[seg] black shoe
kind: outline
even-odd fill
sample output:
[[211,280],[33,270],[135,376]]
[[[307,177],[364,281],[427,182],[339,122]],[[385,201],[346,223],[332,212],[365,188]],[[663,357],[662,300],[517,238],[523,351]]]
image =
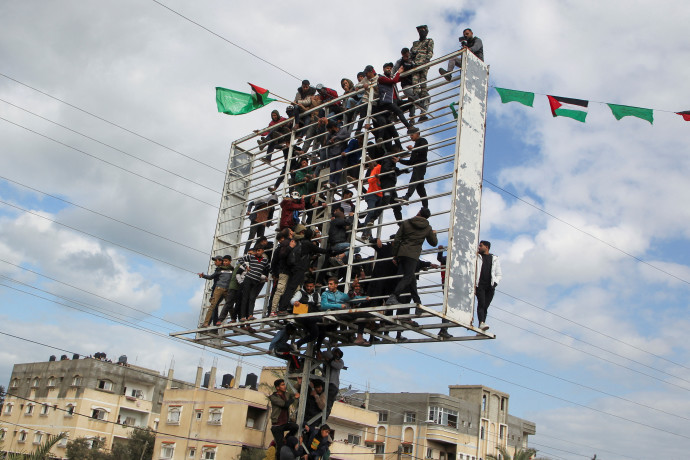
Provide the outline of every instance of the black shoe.
[[445,329],[441,329],[438,334],[439,337],[443,339],[448,339],[454,337]]
[[444,76],[445,79],[449,82],[450,82],[452,78],[450,74],[447,70],[440,68],[439,71],[440,74]]
[[419,119],[418,121],[420,122],[424,122],[429,120],[428,116],[424,115],[422,115]]

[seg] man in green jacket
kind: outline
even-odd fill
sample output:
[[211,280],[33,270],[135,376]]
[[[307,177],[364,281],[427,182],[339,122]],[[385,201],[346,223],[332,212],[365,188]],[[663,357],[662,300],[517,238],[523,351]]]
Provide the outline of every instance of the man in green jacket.
[[422,250],[422,246],[425,240],[432,246],[436,246],[438,242],[436,233],[428,222],[431,213],[428,208],[423,207],[416,216],[403,222],[395,236],[393,247],[394,260],[398,267],[398,274],[402,276],[393,292],[386,301],[385,305],[393,305],[400,304],[398,297],[408,289],[414,303],[421,305],[421,300],[417,291],[415,271]]
[[271,407],[271,421],[272,425],[271,430],[276,443],[276,452],[280,453],[280,449],[284,443],[285,437],[285,432],[288,431],[287,436],[294,436],[298,430],[298,424],[289,420],[289,407],[300,397],[300,393],[288,394],[286,382],[282,379],[277,379],[274,383],[276,391],[269,396]]

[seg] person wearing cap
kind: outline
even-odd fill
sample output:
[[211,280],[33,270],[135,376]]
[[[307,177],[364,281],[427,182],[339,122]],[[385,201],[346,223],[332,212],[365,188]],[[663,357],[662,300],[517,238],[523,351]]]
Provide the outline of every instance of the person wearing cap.
[[408,145],[407,149],[412,152],[410,158],[406,160],[402,158],[399,162],[404,165],[408,166],[412,166],[412,174],[409,181],[409,186],[407,191],[403,198],[397,201],[406,203],[410,200],[415,191],[419,195],[423,207],[428,208],[429,204],[427,199],[427,195],[424,182],[426,172],[428,157],[428,142],[425,138],[421,137],[420,130],[416,127],[411,130],[410,136],[410,140],[414,142],[414,145]]
[[279,227],[280,231],[286,228],[293,228],[298,223],[298,219],[295,217],[295,213],[305,209],[305,205],[299,193],[295,191],[291,193],[287,193],[280,204],[281,208],[281,215]]
[[[468,28],[463,30],[463,36],[458,37],[462,47],[461,50],[469,50],[482,61],[484,61],[483,45],[482,41],[479,37],[475,37],[471,29]],[[452,77],[450,74],[456,66],[461,69],[462,65],[462,53],[452,58],[450,58],[447,64],[447,70],[440,68],[439,72],[447,81],[451,81]]]
[[301,116],[302,113],[312,108],[312,98],[316,93],[316,89],[310,85],[309,80],[303,80],[301,86],[297,88],[297,91],[293,103],[293,108],[291,111],[291,116],[295,116],[295,124],[298,125],[303,126],[308,123],[308,116]]
[[273,194],[271,196],[251,201],[247,206],[247,210],[246,214],[249,218],[250,224],[249,234],[247,238],[247,242],[243,253],[247,253],[250,248],[254,243],[254,239],[264,236],[266,228],[272,225],[272,219],[274,211],[274,206],[279,202],[277,195]]
[[[411,50],[411,57],[419,67],[431,61],[433,57],[434,43],[433,39],[428,38],[428,27],[425,25],[421,25],[416,28],[419,35],[419,40],[414,41]],[[420,104],[424,108],[424,112],[418,121],[422,122],[428,120],[426,113],[428,109],[430,100],[426,82],[427,81],[428,67],[417,72],[414,77],[414,83],[417,84],[419,98],[421,99]]]
[[211,297],[209,306],[204,320],[201,327],[209,327],[211,320],[215,324],[218,319],[218,313],[217,308],[221,301],[225,298],[231,279],[232,273],[234,269],[232,265],[232,258],[229,254],[222,257],[222,266],[217,268],[213,274],[209,275],[202,273],[198,273],[198,277],[209,280],[214,280],[214,286]]
[[395,305],[400,304],[399,296],[408,289],[414,303],[421,305],[421,300],[417,290],[415,271],[420,257],[424,240],[433,247],[439,243],[436,234],[428,220],[431,215],[429,208],[423,207],[416,216],[403,222],[400,226],[393,242],[393,254],[398,267],[398,275],[402,275],[393,292],[386,301],[385,305]]
[[[411,129],[411,125],[406,118],[398,104],[399,101],[397,88],[397,84],[400,80],[400,73],[403,67],[399,67],[395,75],[392,72],[394,66],[392,61],[383,65],[383,75],[378,75],[379,96],[380,96],[378,104],[380,109],[388,111],[394,114],[406,128]],[[398,137],[396,132],[396,138]]]
[[333,89],[324,86],[324,85],[320,83],[316,85],[316,89],[322,99],[323,103],[328,105],[327,109],[330,114],[338,114],[342,112],[342,100],[334,103],[330,102],[338,98],[337,92]]
[[[414,86],[414,74],[412,73],[400,78],[400,82],[402,91],[407,98],[408,102],[403,108],[409,105],[409,116],[411,120],[415,115],[415,103],[418,98],[417,90]],[[410,49],[405,47],[401,51],[401,57],[395,64],[392,71],[396,74],[401,68],[403,73],[407,72],[416,67],[416,62],[411,57]]]

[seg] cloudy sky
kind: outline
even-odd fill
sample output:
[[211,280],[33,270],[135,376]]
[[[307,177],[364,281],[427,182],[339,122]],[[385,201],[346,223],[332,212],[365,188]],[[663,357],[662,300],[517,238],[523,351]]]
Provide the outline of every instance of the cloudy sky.
[[[617,122],[605,105],[591,102],[587,123],[551,117],[545,96],[538,95],[533,108],[501,103],[493,90],[489,98],[481,232],[503,261],[504,280],[488,314],[495,341],[407,348],[383,347],[348,351],[345,384],[377,391],[425,391],[446,393],[448,384],[482,384],[510,393],[510,413],[536,422],[538,434],[530,440],[542,455],[556,459],[684,458],[690,446],[690,371],[687,302],[690,280],[690,207],[682,203],[690,196],[688,140],[689,124],[671,112],[690,109],[690,47],[686,38],[690,9],[677,2],[592,2],[500,1],[350,2],[328,5],[321,2],[263,2],[260,8],[234,2],[168,0],[164,4],[295,76],[337,88],[341,77],[353,78],[364,65],[391,61],[416,38],[415,25],[428,23],[438,56],[457,48],[457,36],[469,25],[484,41],[493,86],[656,109],[654,124],[630,117]],[[194,273],[206,269],[230,142],[267,123],[269,108],[236,118],[216,113],[214,86],[245,90],[250,81],[291,99],[300,81],[153,2],[3,2],[0,9],[0,331],[0,384],[7,384],[14,363],[45,360],[61,351],[13,338],[6,333],[82,354],[102,351],[163,372],[174,359],[177,377],[191,379],[200,358],[207,368],[217,356],[221,373],[235,371],[236,359],[168,340],[166,335],[195,325],[203,286]],[[254,357],[242,363],[247,372],[274,362]]]

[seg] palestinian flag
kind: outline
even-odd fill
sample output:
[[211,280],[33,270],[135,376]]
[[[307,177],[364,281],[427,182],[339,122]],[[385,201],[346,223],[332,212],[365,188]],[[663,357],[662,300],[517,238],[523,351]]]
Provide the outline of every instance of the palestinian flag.
[[690,121],[690,110],[686,111],[678,112],[675,114],[682,116],[682,118],[686,121]]
[[570,98],[547,95],[549,102],[552,114],[555,117],[559,116],[571,118],[584,123],[587,115],[588,101]]
[[269,91],[263,88],[250,84],[252,90],[251,94],[228,89],[220,87],[216,87],[216,99],[218,111],[224,113],[231,115],[239,115],[248,113],[264,106],[275,100],[268,97]]

